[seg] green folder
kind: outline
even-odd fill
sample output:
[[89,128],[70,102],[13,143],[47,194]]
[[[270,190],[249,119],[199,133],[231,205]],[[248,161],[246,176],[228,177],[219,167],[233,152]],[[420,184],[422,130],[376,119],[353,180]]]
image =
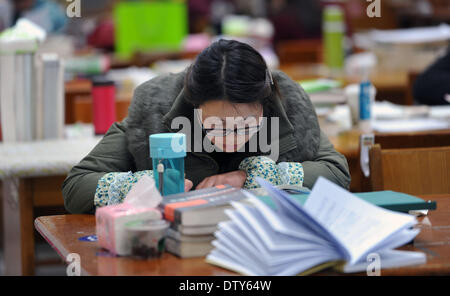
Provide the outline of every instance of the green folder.
[[[355,193],[356,196],[366,201],[375,205],[389,210],[401,212],[407,212],[411,210],[436,210],[436,201],[426,201],[422,199],[408,194],[391,191],[376,191],[378,192],[359,193]],[[303,206],[309,195],[310,194],[291,194],[292,197]],[[272,197],[264,195],[266,196],[258,196],[261,200],[271,207],[276,208],[275,202],[270,198]]]
[[306,93],[310,94],[329,91],[333,89],[336,89],[342,86],[342,84],[340,81],[328,79],[324,79],[320,79],[306,80],[298,81],[299,83],[305,91]]

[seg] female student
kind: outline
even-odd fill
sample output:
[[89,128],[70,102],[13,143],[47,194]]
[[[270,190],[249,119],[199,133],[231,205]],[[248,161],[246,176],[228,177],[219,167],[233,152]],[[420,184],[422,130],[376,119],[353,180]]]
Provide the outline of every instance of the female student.
[[[185,190],[205,188],[221,184],[228,184],[241,188],[258,188],[255,177],[260,176],[275,185],[291,184],[311,188],[320,175],[348,189],[350,181],[348,167],[345,157],[338,153],[320,129],[314,109],[307,95],[301,87],[280,71],[270,72],[262,56],[249,45],[237,41],[221,40],[214,43],[199,54],[194,63],[182,73],[159,76],[137,87],[126,119],[113,125],[97,146],[71,170],[63,185],[63,194],[67,210],[73,213],[93,213],[97,207],[122,201],[132,186],[141,176],[153,174],[149,148],[149,134],[179,131],[173,123],[182,117],[192,124],[193,135],[187,139],[188,152],[185,161]],[[252,140],[262,141],[261,134],[267,131],[270,150],[262,149],[263,145],[250,149]],[[195,125],[202,127],[200,137],[195,135]],[[204,143],[208,144],[215,149],[206,149]],[[227,123],[233,118],[232,127]]]

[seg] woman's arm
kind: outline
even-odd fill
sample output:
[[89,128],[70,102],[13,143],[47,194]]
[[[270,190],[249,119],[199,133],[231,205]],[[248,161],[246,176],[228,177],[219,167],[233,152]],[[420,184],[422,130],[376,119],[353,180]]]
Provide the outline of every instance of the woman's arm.
[[260,187],[255,177],[260,177],[275,185],[293,185],[306,187],[311,189],[319,176],[322,176],[335,183],[347,189],[349,188],[350,182],[350,176],[347,162],[344,156],[337,152],[329,141],[325,134],[321,131],[320,145],[319,149],[314,159],[310,161],[298,162],[283,162],[277,163],[265,156],[248,157],[241,162],[239,169],[245,171],[247,176],[243,187],[249,189]]
[[346,189],[349,188],[351,179],[346,158],[341,154],[336,151],[326,135],[321,131],[319,150],[312,161],[308,161],[302,162],[304,173],[304,177],[303,186],[311,189],[319,176],[322,176]]
[[72,169],[62,185],[62,190],[66,209],[71,213],[94,213],[94,197],[98,182],[102,176],[110,172],[126,172],[135,170],[134,161],[127,148],[127,142],[125,134],[126,126],[126,120],[120,123],[114,123],[103,138],[89,154],[75,166]]

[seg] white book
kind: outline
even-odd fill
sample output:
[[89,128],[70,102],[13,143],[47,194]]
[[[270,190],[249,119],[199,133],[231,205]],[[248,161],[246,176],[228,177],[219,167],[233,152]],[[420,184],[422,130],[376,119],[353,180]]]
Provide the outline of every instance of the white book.
[[2,130],[2,136],[3,142],[16,142],[16,122],[14,97],[15,89],[15,82],[14,67],[15,59],[13,54],[2,54],[0,57],[0,110],[1,114],[0,114]]
[[252,275],[293,275],[306,273],[333,265],[337,266],[346,261],[344,271],[351,272],[363,269],[367,260],[367,255],[374,253],[382,254],[382,267],[391,267],[410,264],[425,263],[425,254],[416,252],[392,252],[390,251],[409,242],[420,232],[412,227],[418,222],[414,216],[383,209],[360,199],[344,189],[321,177],[316,183],[309,197],[303,206],[299,204],[287,194],[261,179],[257,179],[277,205],[276,211],[250,193],[246,192],[252,205],[238,202],[232,202],[233,209],[226,212],[230,220],[219,224],[219,230],[215,233],[216,239],[212,244],[216,247],[207,257],[207,262],[227,268],[243,274]]
[[24,119],[25,121],[25,108],[24,89],[25,87],[23,78],[24,76],[23,69],[24,71],[24,56],[21,54],[16,54],[15,57],[14,73],[15,79],[14,88],[15,86],[15,93],[14,97],[16,121],[15,126],[16,124],[16,136],[17,140],[22,142],[26,140],[26,129]]
[[35,140],[36,138],[35,132],[36,116],[36,93],[35,89],[34,60],[34,54],[28,53],[23,55],[24,61],[24,77],[23,75],[24,83],[24,93],[25,115],[26,113],[25,124],[26,130],[25,139],[28,141]]
[[41,113],[38,118],[41,130],[38,134],[44,139],[51,139],[62,138],[64,135],[64,88],[63,67],[62,62],[56,54],[42,54],[38,62],[42,64],[38,66],[39,70],[39,75],[38,88],[41,92],[39,96],[38,104],[40,105]]
[[36,91],[35,99],[35,108],[36,112],[35,119],[36,124],[35,125],[35,130],[34,130],[37,140],[41,140],[44,138],[43,131],[43,112],[44,108],[43,95],[44,97],[43,90],[43,63],[41,57],[41,55],[37,54],[34,62],[35,64],[35,93]]

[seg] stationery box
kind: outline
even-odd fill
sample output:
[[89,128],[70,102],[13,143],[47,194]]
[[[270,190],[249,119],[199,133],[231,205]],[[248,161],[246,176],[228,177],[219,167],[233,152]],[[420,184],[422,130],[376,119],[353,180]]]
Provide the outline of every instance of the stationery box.
[[139,220],[153,220],[162,218],[160,211],[153,208],[143,207],[136,207],[127,203],[122,203],[122,204],[107,206],[96,209],[96,229],[99,245],[116,255],[131,255],[131,250],[130,241],[125,230],[125,224],[132,221]]

